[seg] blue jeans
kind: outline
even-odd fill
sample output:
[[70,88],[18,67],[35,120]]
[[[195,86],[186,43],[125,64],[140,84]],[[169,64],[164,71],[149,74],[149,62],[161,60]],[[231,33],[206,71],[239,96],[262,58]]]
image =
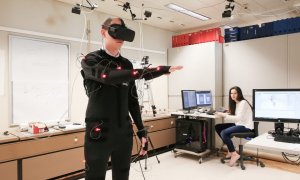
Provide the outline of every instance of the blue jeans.
[[233,123],[222,123],[224,124],[219,124],[215,125],[215,129],[217,133],[225,144],[227,145],[229,153],[230,152],[234,152],[235,150],[235,148],[230,136],[233,133],[246,132],[250,132],[251,130],[243,126],[239,125],[238,126]]

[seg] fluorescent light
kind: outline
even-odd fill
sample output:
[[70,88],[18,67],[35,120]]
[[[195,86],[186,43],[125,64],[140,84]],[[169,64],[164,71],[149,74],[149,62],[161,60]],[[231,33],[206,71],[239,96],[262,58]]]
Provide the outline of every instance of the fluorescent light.
[[177,5],[171,3],[166,5],[165,6],[167,7],[178,12],[183,13],[185,14],[201,20],[205,21],[209,19],[210,19],[210,18],[197,13],[191,11]]
[[228,25],[224,25],[223,28],[225,29],[229,29],[234,28],[232,26]]

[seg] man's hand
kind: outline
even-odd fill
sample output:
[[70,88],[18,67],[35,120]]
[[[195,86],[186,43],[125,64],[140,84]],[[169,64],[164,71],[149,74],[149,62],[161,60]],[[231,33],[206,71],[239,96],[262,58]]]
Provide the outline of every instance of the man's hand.
[[142,137],[141,142],[142,147],[140,152],[139,153],[140,156],[143,156],[147,154],[148,147],[148,143],[146,138],[144,137]]
[[176,70],[180,70],[184,67],[182,66],[171,66],[169,70],[170,73],[176,71]]

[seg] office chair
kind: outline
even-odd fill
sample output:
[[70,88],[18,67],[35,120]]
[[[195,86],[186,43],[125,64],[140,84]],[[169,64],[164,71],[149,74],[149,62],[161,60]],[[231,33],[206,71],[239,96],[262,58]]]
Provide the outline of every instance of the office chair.
[[[258,136],[258,128],[259,122],[254,122],[254,127],[253,131],[248,132],[234,133],[231,134],[231,138],[235,137],[240,139],[239,150],[240,157],[238,161],[239,161],[239,165],[243,171],[244,169],[245,171],[244,161],[252,161],[256,162],[257,166],[260,165],[261,167],[265,167],[264,163],[258,159],[258,155],[256,158],[252,156],[245,156],[243,150],[242,138],[243,139],[245,139],[254,138]],[[229,160],[230,158],[223,157],[221,160],[221,163],[225,164],[225,160]]]

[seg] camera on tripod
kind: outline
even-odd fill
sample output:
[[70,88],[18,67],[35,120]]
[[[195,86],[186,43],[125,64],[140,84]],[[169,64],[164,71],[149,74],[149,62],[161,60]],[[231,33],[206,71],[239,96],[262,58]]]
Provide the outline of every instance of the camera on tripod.
[[144,56],[141,61],[141,65],[143,65],[144,66],[149,64],[149,56]]

